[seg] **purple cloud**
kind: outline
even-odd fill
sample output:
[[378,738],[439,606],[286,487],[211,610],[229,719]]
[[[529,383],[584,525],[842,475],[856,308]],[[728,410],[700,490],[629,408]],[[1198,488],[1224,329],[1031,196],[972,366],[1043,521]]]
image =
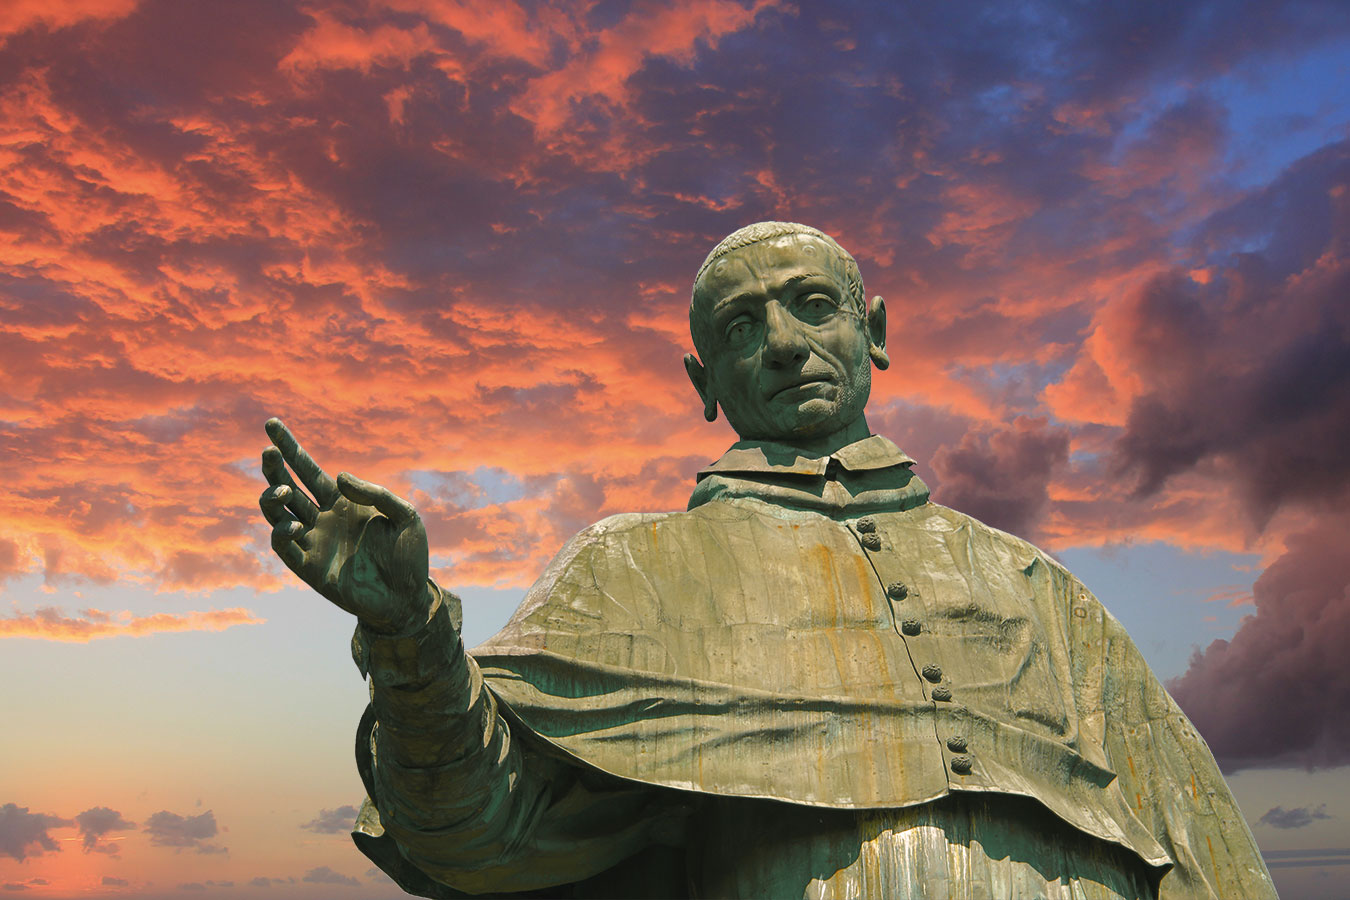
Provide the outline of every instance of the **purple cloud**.
[[39,856],[46,852],[56,852],[61,848],[48,833],[49,828],[70,827],[76,824],[71,820],[47,814],[30,813],[27,807],[20,807],[12,803],[7,803],[0,807],[0,854],[22,861],[29,856]]
[[302,878],[303,882],[321,884],[329,884],[347,886],[360,886],[360,881],[354,877],[343,875],[326,866],[320,866],[309,870]]
[[1282,806],[1276,806],[1270,809],[1257,820],[1257,824],[1266,825],[1281,829],[1294,829],[1306,827],[1314,821],[1333,818],[1326,810],[1326,804],[1322,804],[1317,807],[1298,807],[1285,810]]
[[1350,557],[1344,551],[1350,544],[1350,516],[1332,514],[1321,518],[1314,529],[1289,537],[1286,550],[1252,585],[1256,612],[1243,620],[1232,640],[1217,640],[1194,655],[1186,672],[1168,685],[1174,696],[1194,722],[1227,772],[1250,766],[1335,766],[1350,763],[1350,668],[1345,665],[1345,647],[1350,646]]
[[354,824],[358,811],[354,806],[346,805],[333,809],[322,809],[316,817],[299,827],[316,833],[333,834],[350,831]]
[[84,851],[116,854],[117,845],[110,843],[106,844],[100,843],[101,838],[109,832],[126,830],[136,828],[135,823],[126,821],[119,812],[106,807],[93,807],[78,814],[74,820],[80,830]]
[[166,810],[152,814],[146,821],[143,830],[150,835],[151,843],[158,846],[172,847],[179,850],[191,848],[200,854],[227,853],[227,848],[207,842],[218,834],[218,827],[211,809],[199,815],[186,817]]

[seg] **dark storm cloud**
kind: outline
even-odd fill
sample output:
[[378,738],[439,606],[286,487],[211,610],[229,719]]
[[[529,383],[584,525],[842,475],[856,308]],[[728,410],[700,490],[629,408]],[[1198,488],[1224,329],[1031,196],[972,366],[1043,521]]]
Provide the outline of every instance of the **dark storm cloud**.
[[1134,400],[1117,449],[1123,469],[1138,476],[1138,492],[1145,496],[1161,490],[1172,476],[1208,463],[1221,464],[1240,489],[1258,526],[1285,502],[1334,501],[1350,483],[1350,357],[1350,142],[1342,141],[1298,163],[1261,194],[1216,217],[1205,237],[1225,245],[1270,235],[1267,246],[1221,258],[1205,285],[1177,274],[1157,278],[1137,296],[1128,314],[1130,332],[1124,341],[1146,390]]
[[[1257,579],[1252,591],[1256,608],[1229,641],[1216,641],[1196,654],[1173,691],[1227,770],[1264,765],[1332,766],[1350,762],[1350,682],[1342,653],[1350,638],[1350,572],[1343,549],[1350,543],[1350,523],[1343,511],[1350,483],[1350,306],[1350,144],[1342,140],[1300,160],[1269,185],[1210,215],[1194,236],[1207,264],[1189,273],[1173,271],[1156,277],[1131,297],[1102,310],[1092,348],[1107,383],[1098,396],[1108,396],[1115,385],[1133,391],[1123,429],[1108,443],[1117,473],[1133,480],[1135,503],[1166,502],[1177,484],[1199,475],[1216,503],[1229,493],[1246,513],[1248,535],[1264,530],[1278,511],[1289,510],[1301,531],[1285,538],[1285,552]],[[1092,404],[1091,383],[1084,379],[1083,408]]]
[[21,861],[30,856],[39,856],[46,852],[56,852],[61,848],[48,833],[49,829],[74,826],[74,821],[47,814],[30,813],[27,807],[20,807],[12,803],[7,803],[0,807],[0,854]]
[[335,834],[350,831],[355,821],[358,811],[354,806],[345,805],[334,809],[322,809],[316,817],[300,826],[303,829],[322,834]]
[[217,836],[218,826],[211,809],[196,816],[184,816],[165,810],[153,814],[146,820],[143,830],[150,835],[151,843],[158,846],[172,847],[180,850],[190,848],[199,853],[207,854],[227,852],[226,848],[210,843],[209,839]]
[[1306,827],[1314,821],[1334,818],[1326,810],[1326,805],[1322,804],[1317,807],[1298,807],[1286,809],[1281,806],[1277,806],[1270,809],[1257,820],[1257,824],[1270,826],[1281,829],[1294,829]]
[[80,831],[84,851],[114,854],[117,850],[116,844],[101,844],[102,837],[109,832],[126,830],[136,828],[135,823],[125,820],[120,812],[106,807],[93,807],[78,814],[74,820]]
[[1066,429],[1050,425],[1046,420],[1022,417],[1015,420],[1011,426],[991,431],[968,431],[955,446],[945,446],[934,455],[932,465],[940,480],[941,490],[935,492],[934,499],[977,518],[989,525],[1021,535],[1030,534],[1048,500],[1047,489],[1055,469],[1067,461],[1069,453],[1069,435]]
[[1186,672],[1170,684],[1171,692],[1205,737],[1224,770],[1263,765],[1335,766],[1350,763],[1350,667],[1345,666],[1345,648],[1350,645],[1350,529],[1350,518],[1341,513],[1323,516],[1313,529],[1288,538],[1286,552],[1263,572],[1252,587],[1256,613],[1244,619],[1231,641],[1217,640],[1194,655]]

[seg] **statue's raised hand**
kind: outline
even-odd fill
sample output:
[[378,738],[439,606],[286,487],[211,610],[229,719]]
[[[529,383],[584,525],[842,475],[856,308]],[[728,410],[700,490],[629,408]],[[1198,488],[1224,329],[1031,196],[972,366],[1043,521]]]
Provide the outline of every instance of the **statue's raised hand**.
[[[334,480],[318,466],[281,421],[273,417],[264,426],[273,444],[262,453],[262,471],[269,484],[259,500],[262,512],[273,528],[271,546],[287,567],[326,599],[358,617],[370,628],[391,634],[404,632],[427,620],[429,607],[428,578],[428,544],[423,523],[412,505],[388,490],[343,472]],[[292,470],[310,494],[303,492],[290,475]]]

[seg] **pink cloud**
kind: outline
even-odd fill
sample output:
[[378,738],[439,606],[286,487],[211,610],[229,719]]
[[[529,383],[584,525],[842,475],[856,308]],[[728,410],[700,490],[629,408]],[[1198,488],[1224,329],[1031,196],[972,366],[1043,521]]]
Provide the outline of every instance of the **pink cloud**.
[[162,613],[136,617],[128,612],[110,613],[94,609],[83,610],[77,617],[66,616],[56,607],[41,607],[31,614],[16,613],[0,618],[0,638],[24,637],[58,641],[84,643],[97,638],[124,636],[140,636],[168,632],[199,631],[220,631],[237,625],[258,624],[266,622],[246,609],[238,608],[190,612],[183,614]]

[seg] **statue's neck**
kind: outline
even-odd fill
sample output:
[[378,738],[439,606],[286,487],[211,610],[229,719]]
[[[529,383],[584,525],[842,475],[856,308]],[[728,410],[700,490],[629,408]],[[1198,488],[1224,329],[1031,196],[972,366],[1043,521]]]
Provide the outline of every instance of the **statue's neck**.
[[796,449],[803,457],[816,458],[830,455],[846,446],[869,437],[871,433],[864,415],[860,416],[844,428],[828,434],[809,438],[791,438],[779,439],[774,442]]

